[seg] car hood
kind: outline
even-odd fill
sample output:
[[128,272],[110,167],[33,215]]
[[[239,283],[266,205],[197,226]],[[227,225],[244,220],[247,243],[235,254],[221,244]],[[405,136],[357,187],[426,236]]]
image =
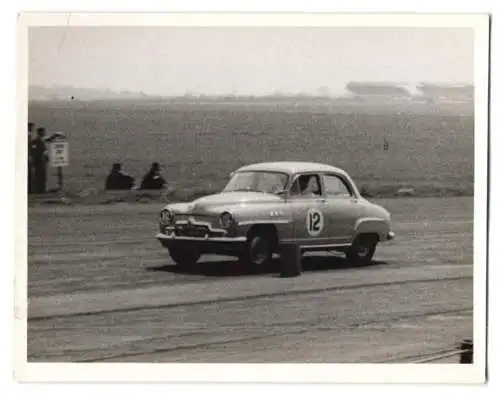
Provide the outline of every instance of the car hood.
[[262,204],[273,203],[283,201],[280,197],[272,194],[257,192],[223,192],[198,198],[190,203],[174,204],[169,206],[177,212],[185,213],[200,214],[213,214],[232,209],[238,206],[245,206],[248,204]]

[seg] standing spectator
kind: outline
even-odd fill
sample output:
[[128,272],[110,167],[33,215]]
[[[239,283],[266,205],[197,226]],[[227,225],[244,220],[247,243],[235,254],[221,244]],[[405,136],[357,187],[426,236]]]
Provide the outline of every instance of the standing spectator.
[[150,169],[143,178],[141,183],[140,190],[158,190],[163,189],[166,183],[165,180],[162,176],[161,177],[159,163],[153,162]]
[[36,132],[37,136],[31,143],[30,148],[33,166],[34,182],[34,193],[46,193],[46,175],[48,159],[48,154],[45,142],[45,128],[37,128]]
[[105,190],[129,190],[133,188],[134,184],[134,178],[122,172],[122,165],[119,163],[115,163],[106,179],[105,186]]
[[34,123],[32,122],[28,122],[28,147],[27,152],[28,162],[27,166],[28,180],[28,194],[31,194],[33,191],[33,160],[31,152],[31,144],[33,136]]

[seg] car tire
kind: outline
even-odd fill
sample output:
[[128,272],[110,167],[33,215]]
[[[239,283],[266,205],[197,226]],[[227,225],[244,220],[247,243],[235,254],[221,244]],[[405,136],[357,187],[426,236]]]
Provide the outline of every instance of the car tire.
[[175,263],[181,268],[190,271],[192,271],[198,268],[198,261],[201,255],[198,251],[192,249],[184,248],[174,248],[170,247],[169,252],[170,256]]
[[275,240],[270,232],[263,230],[256,230],[249,233],[243,254],[241,255],[240,260],[243,264],[246,272],[251,273],[256,273],[262,271],[262,268],[266,267],[272,263]]
[[346,252],[346,256],[347,260],[356,265],[369,265],[372,261],[378,243],[378,239],[377,235],[368,234],[364,235],[363,234],[356,237],[350,248]]

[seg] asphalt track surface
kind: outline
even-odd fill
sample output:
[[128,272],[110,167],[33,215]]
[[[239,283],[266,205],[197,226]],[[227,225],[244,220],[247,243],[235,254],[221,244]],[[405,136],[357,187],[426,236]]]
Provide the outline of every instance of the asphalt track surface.
[[303,260],[303,275],[295,278],[280,278],[278,273],[269,270],[246,276],[232,258],[205,256],[199,273],[180,272],[169,259],[168,252],[154,239],[157,217],[161,205],[57,206],[30,208],[28,212],[28,361],[33,362],[126,362],[408,362],[419,361],[456,362],[459,358],[433,359],[442,352],[453,349],[462,339],[472,338],[473,198],[404,198],[378,201],[391,212],[397,239],[379,246],[372,266],[352,268],[343,258],[327,254],[307,254]]

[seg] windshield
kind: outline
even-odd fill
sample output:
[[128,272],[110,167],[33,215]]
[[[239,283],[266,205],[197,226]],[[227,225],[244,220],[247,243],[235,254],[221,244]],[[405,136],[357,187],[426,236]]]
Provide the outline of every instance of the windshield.
[[257,171],[244,171],[235,173],[226,186],[223,191],[225,192],[246,191],[251,191],[267,193],[274,193],[282,192],[286,186],[288,179],[288,175],[284,173]]

